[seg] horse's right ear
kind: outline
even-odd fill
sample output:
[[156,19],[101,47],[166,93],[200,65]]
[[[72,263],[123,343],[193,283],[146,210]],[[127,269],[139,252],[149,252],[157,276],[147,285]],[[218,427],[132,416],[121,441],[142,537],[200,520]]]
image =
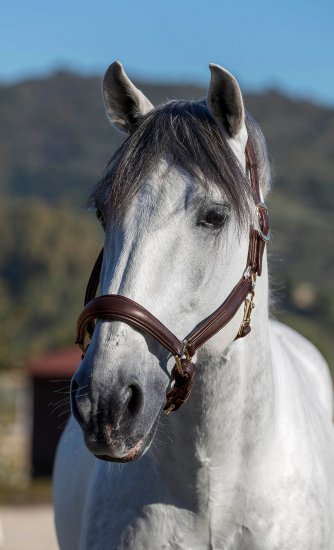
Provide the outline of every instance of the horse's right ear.
[[116,61],[110,65],[105,74],[103,81],[103,93],[106,110],[109,120],[119,129],[125,132],[130,133],[141,117],[153,109],[153,105],[151,103],[139,89],[138,90],[127,76],[120,62]]

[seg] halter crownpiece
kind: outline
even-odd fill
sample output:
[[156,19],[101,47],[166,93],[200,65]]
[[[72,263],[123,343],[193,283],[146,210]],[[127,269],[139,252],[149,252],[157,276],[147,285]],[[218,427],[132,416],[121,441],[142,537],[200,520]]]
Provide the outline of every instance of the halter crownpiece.
[[261,196],[255,152],[248,141],[246,148],[246,163],[249,174],[252,192],[256,205],[258,215],[259,229],[251,227],[246,268],[240,280],[220,307],[195,327],[182,341],[146,309],[136,302],[124,296],[114,294],[95,297],[98,288],[103,258],[103,248],[100,253],[93,268],[86,290],[84,308],[80,314],[77,323],[77,337],[76,342],[80,347],[84,355],[87,349],[86,341],[87,337],[91,338],[94,331],[96,318],[107,321],[122,321],[151,336],[156,340],[175,357],[175,364],[172,370],[170,388],[166,396],[166,403],[163,409],[167,414],[180,408],[188,399],[193,385],[195,372],[195,365],[191,360],[197,350],[225,326],[234,316],[244,301],[244,316],[236,338],[245,337],[250,331],[251,312],[254,307],[254,301],[256,278],[262,274],[262,262],[265,245],[270,239],[268,212]]

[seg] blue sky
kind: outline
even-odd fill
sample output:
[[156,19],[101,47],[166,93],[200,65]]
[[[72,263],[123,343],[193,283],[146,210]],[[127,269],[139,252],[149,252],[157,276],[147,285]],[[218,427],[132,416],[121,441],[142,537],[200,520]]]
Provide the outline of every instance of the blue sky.
[[70,68],[86,74],[102,74],[111,61],[119,59],[132,76],[158,81],[183,80],[207,84],[209,78],[208,63],[215,62],[224,65],[238,77],[244,89],[257,90],[275,86],[292,94],[314,99],[334,106],[334,0],[281,0],[277,1],[253,0],[209,0],[205,1],[159,0],[98,0],[94,1],[60,0],[49,2],[38,0],[3,0],[1,9],[0,44],[0,82],[12,82],[27,77],[47,74],[57,68]]

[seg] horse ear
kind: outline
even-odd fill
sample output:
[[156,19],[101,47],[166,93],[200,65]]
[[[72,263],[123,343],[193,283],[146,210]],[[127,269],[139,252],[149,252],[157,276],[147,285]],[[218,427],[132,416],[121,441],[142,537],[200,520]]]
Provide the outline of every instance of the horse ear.
[[242,96],[240,88],[234,76],[225,69],[218,65],[214,64],[210,64],[211,78],[210,85],[208,93],[207,102],[210,113],[219,126],[224,128],[227,133],[231,138],[235,138],[239,134],[243,127],[245,122],[245,114]]
[[153,109],[153,106],[140,90],[136,88],[126,74],[120,62],[116,61],[110,65],[105,74],[103,80],[103,93],[106,110],[109,119],[116,127],[125,132],[130,133],[141,117]]

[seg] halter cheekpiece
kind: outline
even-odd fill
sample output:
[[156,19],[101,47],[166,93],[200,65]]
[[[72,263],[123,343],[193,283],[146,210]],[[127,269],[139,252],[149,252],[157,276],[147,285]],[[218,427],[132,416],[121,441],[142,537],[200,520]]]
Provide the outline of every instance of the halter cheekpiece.
[[246,163],[250,181],[252,194],[257,208],[259,226],[256,230],[253,226],[250,231],[248,254],[246,266],[242,277],[221,306],[199,324],[188,334],[184,340],[180,340],[164,325],[147,310],[143,306],[124,296],[114,294],[95,297],[98,288],[103,258],[103,248],[97,259],[88,282],[85,297],[84,308],[80,314],[77,323],[77,337],[76,342],[80,347],[84,355],[87,349],[86,337],[92,338],[96,319],[108,321],[122,321],[145,333],[149,334],[154,338],[175,357],[175,364],[172,370],[170,388],[166,396],[166,403],[163,409],[167,414],[180,408],[188,400],[194,380],[195,365],[192,361],[195,351],[199,348],[225,326],[234,316],[244,301],[244,316],[236,338],[245,337],[250,331],[251,312],[254,307],[254,297],[256,278],[262,274],[262,259],[266,243],[270,238],[267,208],[261,197],[255,152],[248,141],[246,148]]

